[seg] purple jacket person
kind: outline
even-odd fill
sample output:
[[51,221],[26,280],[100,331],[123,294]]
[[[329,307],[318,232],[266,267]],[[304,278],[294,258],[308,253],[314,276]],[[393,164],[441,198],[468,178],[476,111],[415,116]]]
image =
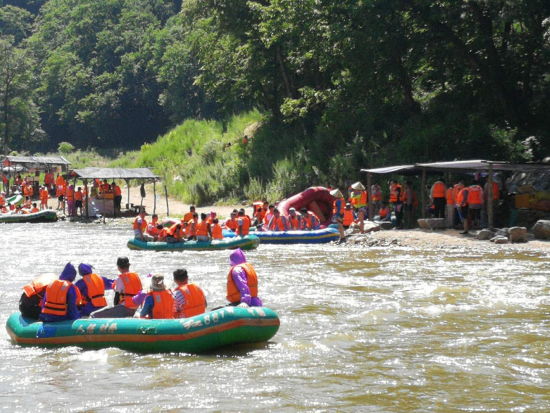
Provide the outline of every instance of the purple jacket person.
[[[230,255],[230,261],[231,269],[228,278],[228,299],[232,304],[236,304],[241,307],[247,307],[251,306],[262,307],[262,300],[257,296],[257,276],[251,264],[247,263],[244,254],[240,248],[239,248]],[[235,300],[240,294],[240,299]]]

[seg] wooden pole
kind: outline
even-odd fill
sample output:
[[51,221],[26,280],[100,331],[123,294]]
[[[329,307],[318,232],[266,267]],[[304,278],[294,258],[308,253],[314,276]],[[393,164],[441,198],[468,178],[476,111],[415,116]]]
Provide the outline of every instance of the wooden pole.
[[154,205],[153,214],[156,214],[156,181],[153,181],[154,198]]
[[372,175],[371,173],[367,173],[367,183],[368,203],[368,220],[370,221],[374,221],[374,211],[372,199]]
[[426,218],[426,170],[424,167],[422,170],[422,185],[421,189],[422,209],[422,219]]
[[493,230],[493,194],[493,164],[489,163],[488,179],[488,183],[487,206],[488,224],[488,228],[489,230]]
[[86,203],[85,207],[86,213],[86,219],[90,218],[89,217],[89,209],[88,205],[89,199],[88,181],[86,180],[84,180],[84,184],[86,188],[86,194],[85,201]]
[[127,202],[129,208],[130,206],[130,185],[129,180],[125,179],[125,181],[127,185]]
[[164,185],[165,193],[166,202],[167,208],[167,216],[171,215],[169,213],[169,205],[167,189],[166,185]]

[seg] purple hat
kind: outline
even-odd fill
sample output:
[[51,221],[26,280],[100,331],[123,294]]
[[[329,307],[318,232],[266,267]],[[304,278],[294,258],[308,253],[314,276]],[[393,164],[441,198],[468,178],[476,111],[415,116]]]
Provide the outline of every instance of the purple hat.
[[93,272],[93,268],[91,265],[82,263],[78,266],[78,273],[82,276],[90,274]]
[[241,264],[246,263],[246,259],[245,256],[243,252],[240,248],[237,248],[230,256],[230,264],[232,267]]
[[69,262],[70,263],[67,263],[58,279],[60,280],[73,282],[76,276],[76,271],[73,265]]

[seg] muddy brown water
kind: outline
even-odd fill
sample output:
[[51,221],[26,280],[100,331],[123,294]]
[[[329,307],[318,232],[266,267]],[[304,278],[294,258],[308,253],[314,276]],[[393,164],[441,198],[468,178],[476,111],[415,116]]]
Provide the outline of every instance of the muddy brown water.
[[154,271],[170,275],[175,268],[187,267],[191,278],[205,289],[210,308],[224,303],[229,252],[162,253],[131,251],[125,246],[131,231],[117,226],[62,223],[0,225],[0,357],[0,411],[156,411],[192,409],[206,411],[349,411],[391,412],[460,411],[550,411],[550,308],[549,283],[550,257],[547,251],[507,251],[485,248],[414,249],[401,247],[372,249],[334,246],[263,246],[247,255],[259,274],[261,299],[279,314],[282,323],[278,334],[266,345],[230,348],[206,355],[168,354],[139,354],[113,349],[86,351],[73,347],[52,350],[20,347],[12,344],[4,327],[8,316],[17,309],[22,286],[42,272],[59,272],[67,261],[92,263],[102,276],[116,277],[116,257],[127,255],[140,276]]

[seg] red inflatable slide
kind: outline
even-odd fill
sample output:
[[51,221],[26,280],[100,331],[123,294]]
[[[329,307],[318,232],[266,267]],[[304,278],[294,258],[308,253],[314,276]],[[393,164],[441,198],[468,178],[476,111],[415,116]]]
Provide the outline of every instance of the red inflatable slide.
[[322,225],[327,226],[333,222],[331,222],[332,214],[332,204],[335,199],[327,188],[323,187],[310,187],[304,191],[280,202],[278,206],[279,211],[284,215],[288,216],[290,207],[294,207],[298,213],[302,208],[306,208],[315,214],[319,219]]

